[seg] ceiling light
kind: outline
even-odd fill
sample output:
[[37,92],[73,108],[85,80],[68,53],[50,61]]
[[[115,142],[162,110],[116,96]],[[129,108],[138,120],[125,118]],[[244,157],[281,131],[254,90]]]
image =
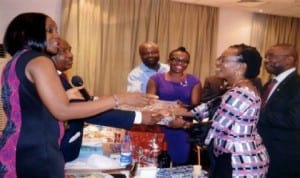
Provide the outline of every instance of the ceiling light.
[[240,3],[250,3],[263,2],[260,0],[240,0],[236,2]]
[[248,7],[254,7],[267,3],[266,1],[258,0],[239,0],[238,2],[237,0],[237,4],[241,6]]

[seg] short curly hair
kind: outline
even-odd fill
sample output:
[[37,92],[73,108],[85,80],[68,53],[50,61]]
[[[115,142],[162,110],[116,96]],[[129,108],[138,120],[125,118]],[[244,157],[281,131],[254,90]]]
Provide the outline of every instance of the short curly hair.
[[245,73],[245,77],[248,78],[254,78],[258,76],[259,75],[262,61],[262,58],[260,54],[256,48],[242,43],[243,44],[236,44],[229,47],[230,48],[234,48],[238,50],[237,56],[241,56],[241,59],[240,57],[239,62],[245,63],[247,64],[247,68]]

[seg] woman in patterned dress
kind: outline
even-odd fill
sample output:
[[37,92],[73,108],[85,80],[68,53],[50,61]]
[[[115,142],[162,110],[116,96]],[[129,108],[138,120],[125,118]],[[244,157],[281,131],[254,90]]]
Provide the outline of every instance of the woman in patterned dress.
[[[255,78],[259,73],[262,59],[256,48],[242,44],[231,46],[223,52],[216,62],[216,75],[227,80],[228,84],[232,86],[222,97],[221,103],[214,115],[212,121],[212,125],[205,140],[205,144],[213,143],[213,151],[216,162],[215,168],[211,174],[213,178],[229,178],[233,177],[238,178],[262,178],[266,176],[268,168],[269,159],[268,154],[260,136],[257,132],[256,126],[258,121],[260,111],[261,101],[259,92],[249,79]],[[195,117],[202,118],[206,116],[209,109],[209,104],[203,103],[195,108],[191,111]]]

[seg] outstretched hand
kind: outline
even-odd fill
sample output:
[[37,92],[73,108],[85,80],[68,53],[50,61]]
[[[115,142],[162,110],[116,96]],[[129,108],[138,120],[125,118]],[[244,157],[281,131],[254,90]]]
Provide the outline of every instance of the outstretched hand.
[[185,121],[182,116],[176,116],[175,119],[170,122],[169,123],[168,127],[175,128],[181,128],[186,129],[191,127],[192,126],[192,122]]
[[158,112],[148,111],[142,111],[142,124],[149,125],[153,125],[157,123],[162,120],[165,116]]
[[133,106],[139,107],[143,107],[150,104],[159,98],[158,97],[157,95],[150,94],[146,94],[138,92],[132,92],[130,93],[126,93],[114,95],[117,99],[118,98],[121,105],[123,104]]
[[173,108],[173,115],[178,116],[189,117],[193,117],[195,116],[184,107],[176,107],[178,108]]

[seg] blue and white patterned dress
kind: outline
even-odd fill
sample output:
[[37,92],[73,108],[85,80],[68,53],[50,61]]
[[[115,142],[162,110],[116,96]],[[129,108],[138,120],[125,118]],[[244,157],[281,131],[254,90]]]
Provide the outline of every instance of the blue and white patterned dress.
[[262,143],[262,139],[258,133],[256,128],[259,117],[261,102],[260,97],[246,87],[234,87],[226,92],[222,97],[222,101],[219,107],[213,117],[213,121],[212,126],[205,140],[205,144],[208,144],[213,141],[214,155],[217,157],[225,153],[230,153],[231,155],[232,177],[262,178],[266,176],[269,163],[269,157],[265,147]]

